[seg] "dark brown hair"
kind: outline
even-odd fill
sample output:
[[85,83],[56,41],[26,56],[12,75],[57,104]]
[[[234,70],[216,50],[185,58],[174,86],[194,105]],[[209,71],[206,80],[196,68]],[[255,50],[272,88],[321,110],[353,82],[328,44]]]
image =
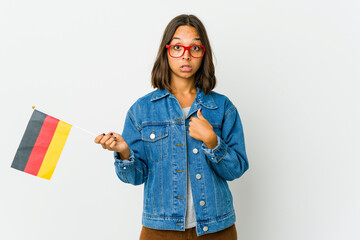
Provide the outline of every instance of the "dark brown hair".
[[175,32],[179,26],[185,25],[194,27],[197,31],[200,37],[200,39],[205,48],[205,53],[202,60],[201,66],[195,74],[195,87],[198,87],[206,94],[214,88],[216,84],[215,69],[212,58],[212,52],[210,44],[205,27],[202,23],[196,16],[192,15],[183,14],[178,16],[177,16],[170,21],[165,29],[155,62],[152,70],[151,77],[151,85],[155,88],[162,90],[166,89],[171,92],[172,90],[170,86],[170,67],[168,61],[166,45],[170,43]]

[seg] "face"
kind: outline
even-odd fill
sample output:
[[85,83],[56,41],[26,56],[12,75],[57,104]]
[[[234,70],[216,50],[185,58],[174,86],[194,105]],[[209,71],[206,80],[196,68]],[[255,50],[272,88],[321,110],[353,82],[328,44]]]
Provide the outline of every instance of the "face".
[[[172,80],[181,78],[182,79],[194,80],[195,74],[200,67],[203,57],[199,58],[194,58],[190,55],[189,51],[185,51],[184,55],[178,58],[174,58],[170,56],[168,50],[167,53],[168,61],[171,71],[171,78]],[[191,26],[181,26],[177,28],[169,45],[181,45],[186,46],[197,45],[201,45],[202,43],[196,29]]]

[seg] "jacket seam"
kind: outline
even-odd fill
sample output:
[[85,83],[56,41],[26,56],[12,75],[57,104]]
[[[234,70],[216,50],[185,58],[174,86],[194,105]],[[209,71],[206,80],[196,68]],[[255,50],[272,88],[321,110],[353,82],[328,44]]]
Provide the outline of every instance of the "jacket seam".
[[[197,223],[205,223],[214,222],[218,220],[220,220],[229,216],[235,212],[233,209],[232,211],[226,214],[209,220],[197,221]],[[143,217],[144,216],[148,218],[166,219],[168,218],[169,219],[181,219],[184,217],[178,217],[164,216],[160,216],[152,215],[147,213],[143,213]]]
[[140,128],[136,122],[135,118],[129,109],[128,114],[132,122],[136,129],[140,132],[141,130],[141,126]]
[[[126,173],[132,171],[135,167],[134,165],[130,170],[124,171],[120,170],[121,172]],[[119,168],[121,168],[120,165]]]
[[164,216],[160,216],[152,215],[145,213],[142,214],[148,218],[154,218],[167,219],[165,218],[174,219],[182,219],[182,217],[178,217]]
[[208,95],[210,96],[213,102],[215,108],[217,108],[217,106],[212,96],[212,94]]
[[218,188],[218,183],[216,181],[214,176],[214,172],[211,173],[211,174],[213,181],[215,184],[214,190],[215,194],[214,192],[216,199],[216,205],[215,203],[216,210],[218,215],[220,215],[219,205],[222,205],[220,204],[219,204],[219,200],[218,193],[219,195],[218,191],[217,186]]
[[228,148],[227,144],[224,145],[226,145],[226,149],[224,154],[218,161],[218,163],[224,158],[227,152],[227,148]]
[[125,172],[121,172],[121,173],[123,177],[125,182],[128,183],[129,183],[129,182],[126,176]]
[[224,165],[227,170],[232,177],[234,180],[235,178],[235,177],[231,172],[225,163],[224,164]]
[[216,218],[209,220],[198,221],[198,223],[208,223],[215,222],[219,220],[223,219],[229,216],[235,212],[233,209],[232,211],[222,216],[220,216]]
[[237,108],[233,105],[226,111],[225,115],[224,120],[226,120],[227,116]]
[[[124,166],[129,166],[134,164],[134,162],[128,163],[123,163],[121,162],[117,159],[119,161],[118,164],[120,164]],[[126,160],[128,159],[123,159]]]

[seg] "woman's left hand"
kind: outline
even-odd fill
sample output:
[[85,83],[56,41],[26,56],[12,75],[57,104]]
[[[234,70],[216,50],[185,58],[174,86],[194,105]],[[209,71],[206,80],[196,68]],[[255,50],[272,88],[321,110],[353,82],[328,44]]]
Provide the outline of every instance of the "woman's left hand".
[[197,112],[197,117],[192,117],[190,118],[189,127],[189,135],[193,138],[198,140],[203,141],[207,148],[212,149],[216,147],[217,143],[217,136],[213,129],[212,125],[204,118],[201,112],[201,107]]

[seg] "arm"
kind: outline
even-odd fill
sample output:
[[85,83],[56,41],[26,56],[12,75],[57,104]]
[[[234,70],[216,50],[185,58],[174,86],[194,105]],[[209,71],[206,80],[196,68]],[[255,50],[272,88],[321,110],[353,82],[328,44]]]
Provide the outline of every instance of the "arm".
[[[128,145],[130,151],[130,155],[128,159],[121,159],[118,152],[114,151],[114,156],[115,162],[114,162],[116,173],[118,177],[121,181],[135,185],[139,185],[145,182],[147,178],[148,174],[148,169],[145,155],[144,154],[144,147],[139,128],[136,124],[134,117],[129,110],[126,116],[125,122],[123,130],[122,136]],[[128,156],[124,155],[123,158]]]
[[217,135],[217,146],[213,149],[209,149],[203,142],[201,147],[210,162],[213,169],[218,175],[226,180],[231,181],[235,179],[240,177],[249,167],[249,165],[245,149],[244,135],[241,121],[237,110],[235,106],[231,104],[225,115],[222,130],[222,135],[221,137]]

